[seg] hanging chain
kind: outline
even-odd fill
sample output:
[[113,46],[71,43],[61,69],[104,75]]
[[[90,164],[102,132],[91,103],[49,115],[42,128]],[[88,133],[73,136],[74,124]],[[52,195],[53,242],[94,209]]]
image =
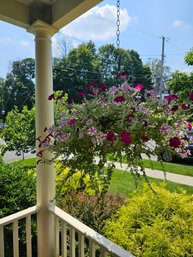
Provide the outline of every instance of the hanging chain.
[[116,23],[117,27],[116,34],[117,38],[116,42],[117,50],[120,46],[120,0],[117,0],[117,22]]

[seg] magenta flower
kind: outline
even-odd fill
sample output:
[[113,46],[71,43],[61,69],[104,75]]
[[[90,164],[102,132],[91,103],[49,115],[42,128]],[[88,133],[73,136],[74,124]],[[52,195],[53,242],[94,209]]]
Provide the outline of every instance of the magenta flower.
[[54,98],[54,93],[50,95],[49,94],[48,100],[53,100]]
[[128,77],[128,72],[126,71],[122,72],[120,72],[116,77],[117,80],[126,80]]
[[172,137],[174,138],[170,138],[169,141],[169,145],[174,148],[178,148],[180,146],[180,142],[181,143],[179,138],[177,137]]
[[36,155],[40,157],[42,157],[44,150],[41,150],[37,152]]
[[143,142],[148,142],[150,139],[148,136],[144,135],[143,135],[140,137]]
[[58,100],[62,99],[63,95],[64,94],[62,94],[58,96],[57,99]]
[[94,82],[90,82],[86,87],[89,89],[92,89],[94,86]]
[[79,92],[79,96],[84,97],[86,95],[86,91],[82,90],[84,91]]
[[108,133],[107,131],[106,139],[109,141],[114,141],[115,139],[115,135],[113,131],[109,131]]
[[68,126],[71,126],[75,124],[76,123],[76,119],[74,118],[71,119],[67,122]]
[[126,118],[130,123],[134,118],[135,117],[134,114],[130,113],[132,114],[129,114]]
[[185,110],[189,108],[190,107],[186,104],[184,103],[183,102],[181,106],[183,110]]
[[126,145],[132,144],[131,143],[131,134],[130,133],[126,131],[122,131],[120,137],[121,135],[121,141]]
[[193,100],[193,92],[190,92],[189,94],[189,98],[192,102]]
[[145,87],[141,84],[137,84],[135,87],[135,89],[138,91],[140,91]]
[[114,98],[114,102],[119,103],[121,103],[125,101],[125,100],[124,96],[116,96],[118,97]]
[[97,132],[96,128],[92,127],[90,128],[88,128],[87,132],[89,136],[94,136],[96,133]]
[[187,127],[189,131],[192,129],[192,126],[189,120],[187,123]]
[[173,100],[179,99],[178,98],[178,96],[176,95],[169,95],[164,98],[167,99],[169,103]]
[[99,89],[104,90],[106,89],[106,87],[103,83],[99,83],[98,86]]
[[176,111],[178,110],[178,105],[174,105],[171,110],[175,112]]

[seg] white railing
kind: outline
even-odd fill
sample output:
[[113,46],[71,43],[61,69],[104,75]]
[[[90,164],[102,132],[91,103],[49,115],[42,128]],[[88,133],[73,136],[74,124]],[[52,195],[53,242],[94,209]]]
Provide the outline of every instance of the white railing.
[[103,257],[107,256],[118,257],[135,257],[120,247],[96,232],[59,208],[55,206],[48,209],[55,214],[55,256],[69,257],[83,257],[87,256],[92,257],[99,257],[97,256]]
[[4,218],[0,219],[0,257],[5,257],[5,244],[4,239],[5,241],[4,234],[4,227],[5,229],[7,225],[12,225],[12,234],[13,242],[5,242],[13,245],[13,257],[19,257],[19,230],[18,221],[25,219],[26,229],[26,256],[28,257],[32,257],[32,244],[31,237],[32,239],[31,224],[31,218],[32,214],[34,214],[38,212],[38,208],[39,207],[35,206],[8,216]]
[[[96,232],[59,208],[55,206],[49,207],[49,211],[53,213],[55,217],[55,227],[54,231],[55,235],[55,257],[95,257],[105,257],[109,256],[116,257],[134,257],[133,255],[127,252],[120,247]],[[5,242],[13,245],[13,257],[20,257],[19,246],[19,230],[18,221],[24,219],[25,221],[26,236],[25,240],[26,246],[26,255],[22,253],[22,256],[32,257],[32,241],[31,220],[31,216],[37,213],[39,209],[37,206],[35,206],[11,215],[4,218],[0,219],[0,257],[5,257],[5,246],[4,229],[7,226],[12,225],[13,242]]]

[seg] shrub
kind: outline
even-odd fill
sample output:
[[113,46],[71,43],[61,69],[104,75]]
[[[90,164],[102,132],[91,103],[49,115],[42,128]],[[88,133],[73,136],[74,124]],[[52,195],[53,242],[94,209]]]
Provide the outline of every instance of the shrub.
[[103,234],[103,229],[107,220],[110,219],[123,204],[125,199],[124,195],[120,195],[111,193],[107,193],[101,196],[97,195],[88,195],[83,192],[72,192],[65,195],[58,203],[59,207],[65,211],[78,219],[91,228],[98,232]]
[[163,188],[154,187],[157,193],[156,195],[147,187],[144,188],[141,193],[136,193],[128,200],[126,205],[122,206],[115,216],[109,221],[107,223],[104,230],[107,237],[133,254],[138,257],[184,257],[184,256],[188,257],[193,256],[193,196],[186,195],[185,192],[180,193],[172,193]]

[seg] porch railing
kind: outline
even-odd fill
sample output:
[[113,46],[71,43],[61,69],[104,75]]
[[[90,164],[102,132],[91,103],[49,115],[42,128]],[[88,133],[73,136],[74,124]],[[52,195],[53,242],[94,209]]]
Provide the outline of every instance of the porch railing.
[[[55,227],[54,231],[55,235],[55,257],[88,257],[105,257],[109,256],[116,257],[134,257],[134,256],[104,237],[93,230],[59,208],[55,206],[49,207],[49,211],[53,213],[55,217]],[[26,226],[26,240],[26,257],[32,257],[32,244],[31,219],[31,215],[38,213],[38,207],[34,206],[25,210],[1,219],[0,220],[0,257],[5,257],[4,227],[8,225],[12,224],[13,244],[13,257],[20,257],[19,246],[18,221],[24,219]]]

